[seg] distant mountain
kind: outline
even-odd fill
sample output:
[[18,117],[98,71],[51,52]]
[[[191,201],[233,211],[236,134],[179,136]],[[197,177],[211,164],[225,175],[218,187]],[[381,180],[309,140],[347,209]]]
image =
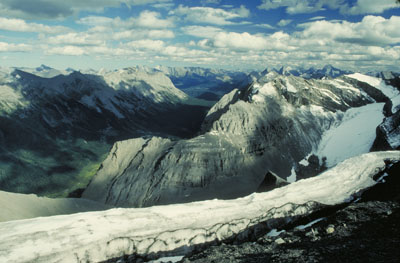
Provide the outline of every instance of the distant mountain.
[[251,83],[251,81],[246,73],[238,71],[233,71],[218,69],[213,69],[197,67],[169,67],[159,66],[155,68],[170,77],[175,86],[191,96],[200,98],[205,93],[214,93],[218,98],[217,100],[227,93],[236,88],[240,89],[245,87]]
[[[375,130],[384,118],[383,108],[385,103],[390,103],[390,98],[385,95],[380,86],[374,87],[363,81],[344,76],[339,78],[307,79],[291,75],[285,76],[272,71],[259,78],[244,90],[233,90],[212,107],[205,118],[200,135],[188,140],[173,140],[156,137],[149,137],[117,142],[84,193],[84,197],[112,205],[123,206],[142,206],[218,198],[232,198],[252,193],[259,188],[269,171],[285,179],[291,175],[295,177],[300,168],[299,162],[311,154],[324,154],[322,143],[330,141],[336,146],[325,161],[327,165],[332,166],[343,159],[369,151],[376,137]],[[334,142],[341,134],[343,138],[353,138],[350,152],[345,144],[346,140]],[[325,155],[318,155],[317,165],[324,165],[322,158]],[[333,130],[331,135],[324,136],[328,130]],[[353,129],[354,124],[365,129]],[[363,132],[363,136],[357,136],[357,132]],[[371,125],[365,126],[368,121]]]
[[[42,77],[20,70],[1,70],[0,75],[0,189],[15,192],[45,194],[61,194],[65,195],[76,187],[85,187],[90,177],[96,170],[113,142],[119,140],[151,134],[165,136],[191,137],[197,132],[209,106],[208,102],[191,98],[183,92],[176,88],[168,77],[160,72],[149,73],[136,68],[129,68],[120,70],[103,72],[103,75],[93,75],[74,72],[49,78]],[[42,66],[37,71],[43,72],[48,70],[48,67]]]
[[279,74],[287,76],[290,75],[301,77],[307,79],[312,79],[310,78],[319,79],[326,77],[328,77],[335,78],[344,75],[354,73],[351,71],[342,70],[329,65],[327,65],[320,69],[312,67],[308,69],[298,68],[287,67],[283,67],[278,70],[276,70]]
[[40,77],[47,78],[52,78],[59,75],[67,75],[72,72],[70,72],[67,70],[60,70],[52,68],[48,66],[42,64],[41,66],[35,68],[31,68],[25,67],[16,68],[14,69],[19,70],[33,74]]

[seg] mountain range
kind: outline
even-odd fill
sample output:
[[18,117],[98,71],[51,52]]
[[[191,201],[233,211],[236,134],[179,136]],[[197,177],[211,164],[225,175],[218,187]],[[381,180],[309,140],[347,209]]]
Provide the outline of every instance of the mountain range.
[[[245,72],[196,68],[134,67],[117,70],[59,71],[43,65],[35,69],[23,68],[0,68],[0,207],[4,212],[0,220],[0,261],[11,262],[82,262],[138,262],[166,256],[186,255],[213,244],[248,241],[273,236],[276,229],[313,217],[358,202],[364,192],[385,185],[390,193],[396,197],[396,175],[400,158],[400,74],[388,72],[362,74],[345,71],[329,66],[319,69],[293,69],[286,67],[276,70]],[[384,211],[388,214],[391,203],[386,203]]]

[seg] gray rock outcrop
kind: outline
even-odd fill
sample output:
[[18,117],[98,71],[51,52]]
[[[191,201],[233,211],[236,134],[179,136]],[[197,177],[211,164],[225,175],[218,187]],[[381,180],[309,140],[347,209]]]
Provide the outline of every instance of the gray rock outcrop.
[[360,106],[376,101],[369,94],[374,88],[364,83],[360,83],[355,80],[339,79],[308,80],[292,76],[284,76],[271,72],[261,78],[244,91],[234,90],[223,97],[208,113],[203,123],[201,135],[188,140],[173,141],[155,137],[147,139],[141,138],[116,143],[104,163],[83,194],[84,197],[112,205],[130,207],[135,207],[218,198],[233,198],[249,194],[257,190],[264,178],[266,171],[270,171],[285,179],[288,176],[294,163],[300,161],[319,144],[322,133],[343,116],[343,111],[351,107]]

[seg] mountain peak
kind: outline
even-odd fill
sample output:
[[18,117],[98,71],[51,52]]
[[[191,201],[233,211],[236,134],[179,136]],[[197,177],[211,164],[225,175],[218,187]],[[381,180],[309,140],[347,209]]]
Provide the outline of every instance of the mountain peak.
[[36,71],[40,72],[43,71],[47,70],[51,70],[54,69],[46,65],[42,64],[40,66],[36,68]]

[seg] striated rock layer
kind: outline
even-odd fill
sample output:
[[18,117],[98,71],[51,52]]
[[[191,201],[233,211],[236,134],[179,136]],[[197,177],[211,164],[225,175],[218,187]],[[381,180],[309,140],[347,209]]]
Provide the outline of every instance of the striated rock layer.
[[289,176],[293,164],[301,160],[317,146],[324,131],[341,120],[344,111],[350,108],[364,105],[374,102],[385,102],[389,99],[379,90],[365,83],[344,77],[336,79],[310,80],[292,76],[284,76],[271,72],[260,78],[244,91],[235,90],[223,97],[208,113],[203,123],[201,135],[188,140],[173,141],[157,137],[133,139],[116,143],[84,193],[83,197],[116,206],[135,207],[218,198],[233,198],[252,193],[260,187],[268,170],[283,178]]

